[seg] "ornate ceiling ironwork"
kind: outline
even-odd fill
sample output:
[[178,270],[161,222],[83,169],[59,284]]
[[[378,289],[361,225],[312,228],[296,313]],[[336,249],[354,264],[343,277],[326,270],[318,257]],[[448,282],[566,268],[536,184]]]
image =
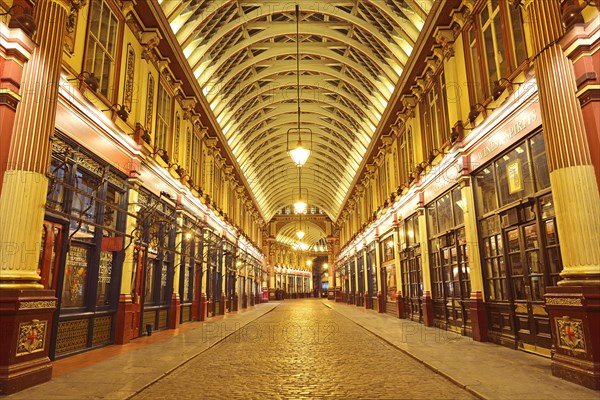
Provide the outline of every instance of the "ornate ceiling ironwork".
[[[286,132],[297,122],[296,91],[296,41],[295,2],[236,0],[192,0],[176,1],[158,0],[227,140],[249,184],[265,218],[269,220],[280,209],[289,204],[290,196],[295,185],[296,169],[286,153]],[[304,167],[304,182],[311,195],[310,203],[324,210],[333,221],[338,216],[345,197],[420,32],[434,0],[403,0],[341,1],[328,0],[324,1],[299,1],[300,9],[299,35],[300,40],[302,123],[313,131],[313,153]]]

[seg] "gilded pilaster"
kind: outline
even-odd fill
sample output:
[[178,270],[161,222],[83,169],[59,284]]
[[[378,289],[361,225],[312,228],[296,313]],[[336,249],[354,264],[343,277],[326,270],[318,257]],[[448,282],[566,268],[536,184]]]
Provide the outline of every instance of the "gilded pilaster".
[[62,63],[63,33],[69,9],[67,0],[47,0],[37,2],[34,16],[37,27],[37,32],[34,39],[38,46],[33,51],[32,55],[23,72],[21,90],[21,101],[16,111],[8,158],[8,167],[3,178],[3,190],[0,196],[0,253],[0,288],[21,288],[42,289],[36,272],[38,261],[40,244],[40,231],[44,216],[44,207],[48,182],[46,177],[51,151],[51,139],[54,130],[60,72]]
[[558,233],[561,240],[561,252],[564,269],[561,274],[563,278],[558,285],[600,285],[600,196],[588,144],[581,107],[576,95],[576,81],[572,65],[558,42],[564,31],[559,0],[526,0],[524,4],[529,15],[529,26],[535,55],[534,64],[539,91],[540,102],[551,183],[556,212]]

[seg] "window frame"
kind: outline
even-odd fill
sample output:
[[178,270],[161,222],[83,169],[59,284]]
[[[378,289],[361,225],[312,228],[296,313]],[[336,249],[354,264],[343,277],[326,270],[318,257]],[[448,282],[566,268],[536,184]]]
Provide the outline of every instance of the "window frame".
[[[468,81],[473,83],[467,85],[471,106],[478,103],[485,105],[492,101],[491,91],[494,85],[495,79],[491,80],[488,73],[488,63],[484,45],[485,41],[481,13],[495,0],[480,0],[471,14],[475,17],[463,28],[463,40],[467,69]],[[527,57],[519,63],[514,38],[514,29],[511,14],[511,8],[507,0],[498,0],[498,13],[500,17],[500,22],[496,29],[502,34],[503,49],[506,65],[506,76],[499,76],[498,80],[504,78],[510,80],[527,68],[529,58]],[[525,53],[528,57],[530,45],[524,33],[523,38],[525,45]],[[473,32],[475,42],[473,46],[470,36]],[[496,47],[497,35],[493,35],[494,46]],[[521,22],[524,20],[523,13],[519,10]],[[475,61],[473,53],[475,51],[477,59]],[[496,74],[501,75],[500,70]]]
[[[108,82],[107,93],[102,93],[102,76],[98,76],[94,75],[98,81],[99,87],[95,94],[107,105],[111,106],[115,103],[119,93],[119,89],[121,85],[117,84],[120,80],[122,55],[124,43],[123,42],[125,20],[121,12],[117,11],[119,9],[115,4],[113,0],[91,0],[88,9],[88,20],[86,24],[86,35],[84,51],[82,59],[82,71],[93,73],[94,68],[88,68],[87,62],[92,39],[97,43],[102,43],[95,38],[91,38],[92,31],[91,27],[92,21],[92,13],[94,2],[97,1],[103,5],[102,11],[106,6],[116,19],[117,25],[115,35],[114,52],[111,75],[113,76],[109,79],[113,82]],[[111,86],[117,88],[111,92]]]

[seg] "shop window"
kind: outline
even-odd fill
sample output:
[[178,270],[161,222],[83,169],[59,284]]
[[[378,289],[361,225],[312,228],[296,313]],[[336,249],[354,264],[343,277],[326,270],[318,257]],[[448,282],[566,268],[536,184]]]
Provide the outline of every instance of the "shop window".
[[482,233],[484,245],[484,253],[485,275],[487,294],[490,301],[505,301],[509,299],[504,261],[503,244],[502,235],[500,229],[500,217],[495,215],[482,221]]
[[386,301],[396,302],[396,292],[397,290],[396,273],[394,265],[389,267],[385,268],[386,278]]
[[451,193],[446,193],[437,200],[436,202],[438,218],[438,224],[439,228],[438,232],[446,232],[451,229],[454,225],[453,212],[452,214],[453,208],[451,197]]
[[84,307],[87,291],[88,266],[92,247],[82,244],[72,243],[68,251],[63,282],[63,287],[61,301],[61,308],[69,308]]
[[144,293],[144,303],[148,305],[154,304],[155,301],[154,296],[155,289],[154,288],[155,273],[157,260],[153,258],[149,258],[146,264],[145,278]]
[[452,190],[452,200],[455,223],[457,225],[462,225],[464,222],[464,210],[466,207],[466,201],[464,201],[462,197],[462,193],[460,188],[456,188]]
[[70,233],[71,236],[78,239],[91,238],[95,232],[96,208],[96,203],[94,200],[98,195],[102,184],[101,180],[91,175],[78,170],[76,173],[75,184],[76,190],[73,194],[73,198],[71,206],[71,214],[74,218],[71,220]]
[[487,214],[498,207],[494,171],[494,167],[490,164],[483,168],[482,170],[475,174],[475,181],[477,197],[477,207],[481,214]]
[[163,82],[160,81],[158,91],[155,136],[155,142],[156,148],[160,149],[167,150],[168,137],[168,133],[171,123],[171,114],[172,100]]
[[550,187],[550,179],[546,154],[543,133],[539,133],[530,140],[532,159],[532,163],[536,180],[537,190],[542,190]]
[[554,218],[555,215],[552,195],[545,195],[540,201],[541,205],[543,223],[542,227],[543,231],[542,234],[545,238],[546,254],[548,261],[549,286],[557,286],[559,280],[561,279],[559,275],[563,268],[557,231],[556,222]]
[[99,92],[105,97],[109,98],[109,92],[114,86],[115,60],[117,49],[118,19],[112,11],[106,1],[100,0],[92,0],[90,7],[90,22],[84,70],[93,73],[96,78],[99,82]]
[[166,304],[168,300],[167,296],[168,272],[168,266],[167,262],[162,262],[161,264],[160,275],[160,303],[162,304]]
[[47,207],[58,211],[62,211],[64,206],[64,195],[65,191],[63,183],[67,180],[67,176],[69,169],[69,165],[63,161],[53,157],[51,162],[50,169],[51,178],[49,181],[49,185],[47,199]]
[[427,228],[430,235],[434,235],[438,233],[437,209],[435,205],[436,204],[432,204],[427,207]]
[[504,155],[494,163],[495,165],[498,182],[500,205],[505,205],[533,194],[534,190],[533,180],[531,174],[526,145],[522,144],[510,152]]
[[393,236],[390,236],[390,237],[386,239],[382,242],[382,246],[383,262],[387,262],[392,260],[395,258],[394,245],[394,241]]
[[98,279],[98,284],[96,296],[96,305],[100,306],[109,304],[109,292],[111,280],[113,265],[113,252],[107,251],[101,251],[100,256]]

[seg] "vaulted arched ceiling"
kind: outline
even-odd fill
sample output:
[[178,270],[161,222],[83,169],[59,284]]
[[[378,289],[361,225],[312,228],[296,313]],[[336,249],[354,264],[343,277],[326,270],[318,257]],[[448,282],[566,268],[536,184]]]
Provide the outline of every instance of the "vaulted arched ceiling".
[[264,216],[268,221],[280,208],[292,203],[293,191],[297,191],[296,168],[286,152],[288,130],[297,126],[296,22],[295,5],[299,5],[299,42],[301,125],[313,131],[312,154],[303,168],[302,185],[308,189],[309,203],[323,210],[333,219],[339,214],[343,202],[415,43],[434,0],[311,1],[283,2],[279,0],[190,0],[176,1],[158,0],[191,67]]

